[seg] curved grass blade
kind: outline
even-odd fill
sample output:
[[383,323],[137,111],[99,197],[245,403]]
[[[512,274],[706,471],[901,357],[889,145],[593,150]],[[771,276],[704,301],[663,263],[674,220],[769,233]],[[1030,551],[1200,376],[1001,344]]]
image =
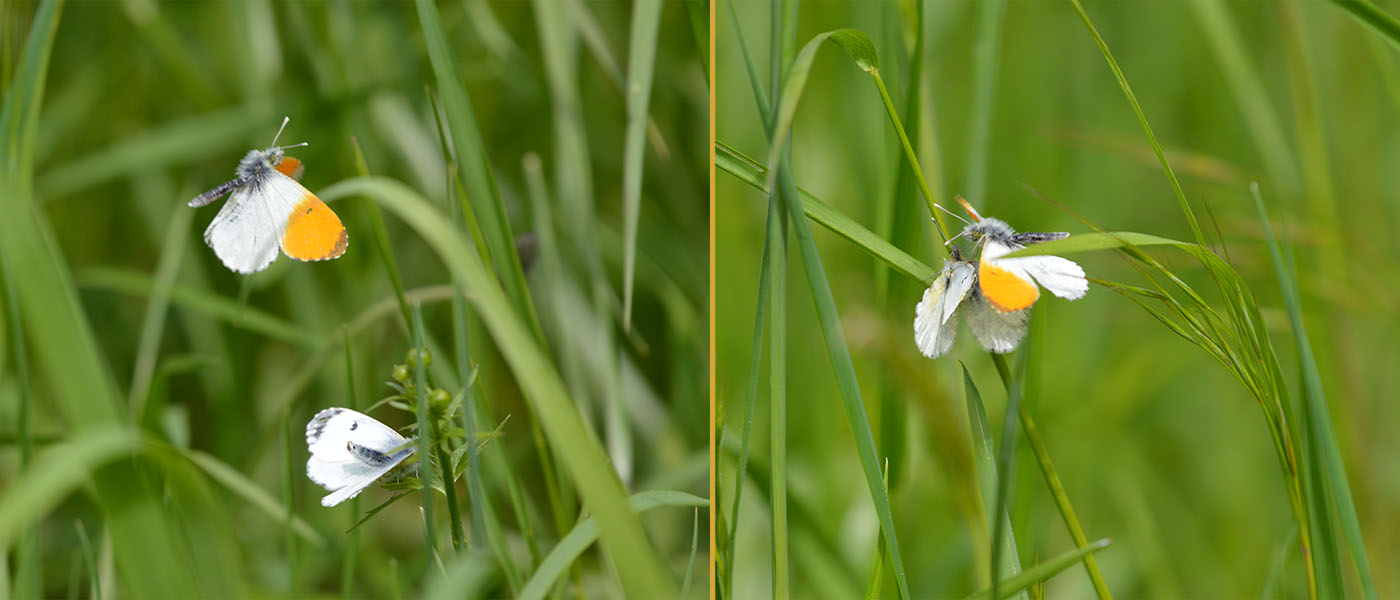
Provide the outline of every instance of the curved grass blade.
[[1331,0],[1333,4],[1337,5],[1389,43],[1395,48],[1400,49],[1400,21],[1376,5],[1366,0]]
[[8,548],[17,534],[40,520],[76,489],[89,481],[101,466],[138,450],[141,443],[139,436],[129,428],[108,426],[91,428],[73,440],[54,445],[38,455],[30,466],[0,498],[0,547]]
[[231,466],[208,454],[195,450],[173,448],[210,477],[266,515],[276,521],[285,523],[295,533],[318,548],[324,547],[325,541],[309,524],[294,514],[290,514],[267,492],[250,479]]
[[354,194],[370,195],[406,222],[424,238],[453,273],[473,292],[472,300],[539,419],[548,438],[583,497],[584,503],[599,523],[603,547],[618,570],[625,590],[632,597],[671,597],[675,591],[655,552],[647,541],[638,518],[626,507],[623,487],[596,438],[588,430],[560,378],[520,315],[513,310],[507,297],[459,229],[407,186],[390,179],[371,177],[343,181],[323,190],[321,197],[328,200]]
[[[1000,598],[1005,598],[1022,591],[1039,582],[1043,582],[1097,552],[1111,545],[1111,540],[1106,538],[1061,554],[1035,566],[1014,577],[1000,581]],[[990,589],[984,589],[968,597],[970,600],[994,597]]]
[[[938,271],[927,265],[880,237],[872,231],[804,190],[800,190],[802,208],[808,217],[829,230],[855,244],[866,252],[890,265],[895,270],[924,283],[931,281],[936,277]],[[765,194],[768,188],[763,185],[765,170],[758,163],[722,142],[716,141],[716,166]]]
[[[517,597],[518,600],[543,600],[555,582],[564,575],[574,562],[598,538],[598,526],[591,517],[580,520],[568,534],[562,538],[544,558]],[[632,510],[641,513],[655,508],[674,507],[690,507],[703,508],[709,506],[709,500],[683,492],[665,490],[642,491],[630,497],[628,503]]]
[[1171,167],[1161,146],[1147,121],[1144,113],[1123,73],[1104,40],[1078,0],[1069,0],[1095,41],[1145,133],[1166,175],[1198,244],[1204,247],[1208,245],[1205,237],[1177,177]]

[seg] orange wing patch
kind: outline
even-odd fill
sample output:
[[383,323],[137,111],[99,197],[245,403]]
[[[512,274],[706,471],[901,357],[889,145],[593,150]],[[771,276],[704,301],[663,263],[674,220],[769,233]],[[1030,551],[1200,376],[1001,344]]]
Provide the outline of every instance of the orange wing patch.
[[280,162],[275,167],[276,170],[295,180],[300,180],[304,172],[304,165],[300,160],[293,157],[284,156]]
[[991,264],[984,260],[979,265],[978,277],[980,289],[983,295],[997,311],[1004,313],[1018,311],[1029,307],[1038,299],[1039,291],[1035,284],[1001,267]]
[[337,215],[324,203],[308,191],[289,218],[282,241],[283,250],[290,257],[304,261],[323,260],[336,258],[344,254],[348,244],[348,233]]

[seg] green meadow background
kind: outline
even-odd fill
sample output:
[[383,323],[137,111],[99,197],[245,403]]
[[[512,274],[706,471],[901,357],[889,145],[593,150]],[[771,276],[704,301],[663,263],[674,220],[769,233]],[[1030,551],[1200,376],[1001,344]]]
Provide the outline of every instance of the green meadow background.
[[[708,455],[706,289],[708,42],[705,8],[696,2],[484,2],[132,2],[0,2],[0,79],[4,100],[0,185],[0,307],[0,598],[311,597],[652,597],[704,594]],[[291,153],[306,163],[303,184],[326,200],[349,228],[349,252],[335,261],[305,264],[281,256],[268,270],[246,278],[226,270],[200,237],[219,207],[187,208],[188,199],[227,180],[247,149],[266,147],[284,115],[291,119],[279,143],[310,142]],[[454,466],[448,486],[419,464],[337,508],[319,506],[325,491],[305,477],[304,424],[329,405],[355,407],[406,433],[425,431],[418,456],[431,455],[432,473]],[[375,403],[398,392],[388,383],[413,386],[392,405]],[[429,350],[432,361],[405,361],[415,346]]]
[[[1394,3],[1085,1],[1082,19],[1072,0],[989,2],[720,2],[716,9],[717,138],[716,237],[717,400],[722,419],[717,506],[718,588],[723,598],[967,597],[1034,565],[1054,568],[999,592],[1024,597],[1221,598],[1392,597],[1400,593],[1400,462],[1396,462],[1400,388],[1400,249],[1393,231],[1400,222],[1400,59]],[[1175,246],[1140,246],[1161,268],[1110,250],[1072,254],[1094,281],[1086,297],[1073,303],[1042,293],[1020,351],[995,363],[963,326],[949,356],[926,360],[912,340],[914,311],[928,280],[947,256],[871,70],[885,86],[933,199],[957,212],[956,194],[1021,231],[1093,232],[1077,215],[1107,231],[1134,232],[1207,245],[1239,275],[1244,293],[1222,297],[1234,280]],[[764,173],[778,162],[765,133],[777,81],[787,95],[801,75],[807,77],[790,124],[790,177],[807,197],[808,225],[787,221],[786,250],[772,251],[773,284],[759,297],[766,222],[773,217],[763,185],[785,183]],[[1272,381],[1280,391],[1259,401],[1234,372],[1269,364],[1267,347],[1276,353],[1278,372],[1254,371],[1250,381]],[[1221,332],[1178,333],[1184,314],[1223,314]],[[1269,431],[1282,414],[1293,437],[1292,464],[1280,461]],[[1219,360],[1201,346],[1223,338],[1268,341]],[[1070,515],[1089,543],[1107,538],[1088,568],[1075,557]],[[1098,31],[1142,110],[1141,122],[1086,21]],[[997,367],[1008,367],[1024,414],[1003,421],[1009,397]],[[833,37],[812,56],[802,50],[817,34],[844,28],[861,31]],[[1295,508],[1285,464],[1302,473],[1304,503]],[[1308,521],[1315,569],[1305,567],[1298,520]],[[1198,239],[1172,187],[1173,174],[1203,231]],[[881,524],[887,506],[899,546],[897,566]],[[1125,286],[1171,292],[1172,303],[1131,291]],[[1199,293],[1205,308],[1196,307],[1168,273]],[[1273,228],[1265,228],[1249,185],[1253,182]],[[808,230],[820,257],[815,269],[803,237]],[[997,505],[1005,507],[1003,526],[988,526]],[[755,309],[762,307],[764,329],[755,337]],[[1279,243],[1278,263],[1269,248],[1269,230]],[[780,78],[772,67],[797,62]],[[1289,308],[1295,282],[1301,308]],[[1046,484],[1053,473],[1064,495]]]

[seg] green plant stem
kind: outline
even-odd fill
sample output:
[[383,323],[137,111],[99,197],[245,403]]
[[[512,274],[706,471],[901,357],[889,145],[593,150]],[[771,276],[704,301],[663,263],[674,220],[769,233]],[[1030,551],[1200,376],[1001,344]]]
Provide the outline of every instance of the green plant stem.
[[946,217],[938,210],[936,201],[918,161],[917,156],[901,122],[890,95],[882,78],[877,68],[869,71],[874,81],[891,122],[900,141],[921,193],[936,225],[936,230],[945,243],[948,239],[947,228],[943,221]]
[[436,553],[431,488],[433,447],[431,418],[428,397],[428,382],[423,358],[426,351],[420,305],[414,304],[411,308],[411,318],[412,346],[417,356],[411,367],[415,390],[418,430],[419,477],[421,485],[421,503],[426,557],[433,557]]
[[[1019,410],[1019,417],[1023,430],[1057,507],[1076,545],[1080,547],[1087,546],[1086,538],[1051,460],[1046,446],[1041,438],[1028,410],[1022,405]],[[1091,554],[1085,554],[1084,564],[1099,598],[1106,600],[1112,597],[1096,561]],[[991,354],[992,359],[1003,382],[1008,388],[1011,384],[1011,375],[1003,355]]]

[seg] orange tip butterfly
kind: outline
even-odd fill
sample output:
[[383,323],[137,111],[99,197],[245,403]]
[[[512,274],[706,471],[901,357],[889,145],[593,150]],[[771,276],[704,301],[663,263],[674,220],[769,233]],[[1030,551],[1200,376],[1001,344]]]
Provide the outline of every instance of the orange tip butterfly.
[[306,436],[310,456],[307,463],[307,477],[333,493],[321,499],[322,506],[330,507],[352,498],[392,470],[418,449],[406,438],[391,428],[371,417],[347,408],[333,407],[319,411],[307,425]]
[[285,116],[271,146],[263,150],[251,149],[240,162],[235,172],[235,178],[198,196],[189,202],[190,207],[202,207],[230,193],[229,198],[203,234],[205,240],[228,269],[246,274],[262,271],[276,259],[279,249],[288,256],[301,261],[328,260],[343,255],[348,245],[348,234],[338,216],[323,202],[298,182],[304,170],[300,160],[285,155],[285,150],[305,146],[307,142],[286,146],[277,146],[276,142],[290,118]]
[[957,315],[961,314],[983,347],[990,352],[1005,353],[1014,350],[1026,334],[1030,308],[1039,297],[1039,286],[1057,296],[1071,300],[1082,298],[1087,291],[1088,283],[1082,268],[1068,259],[1049,255],[1008,258],[1002,257],[1029,244],[1065,238],[1069,233],[1017,233],[1005,222],[992,218],[983,218],[960,196],[958,200],[973,219],[957,237],[965,236],[980,248],[980,259],[975,262],[964,260],[956,245],[952,247],[953,260],[947,261],[916,307],[915,330],[916,343],[922,353],[930,358],[936,358],[949,352],[956,334]]

